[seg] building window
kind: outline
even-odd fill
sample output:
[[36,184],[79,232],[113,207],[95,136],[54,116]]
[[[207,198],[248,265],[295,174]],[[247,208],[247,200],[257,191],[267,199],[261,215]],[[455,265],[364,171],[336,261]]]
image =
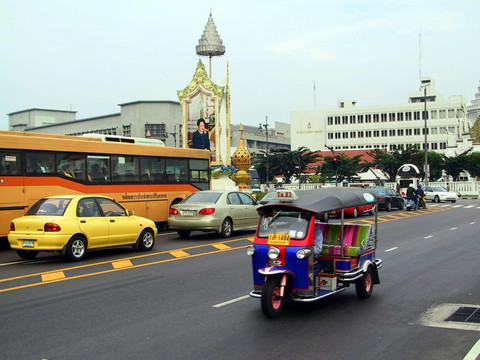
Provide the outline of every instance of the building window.
[[439,110],[439,119],[446,119],[446,110]]
[[131,137],[131,124],[127,124],[129,125],[123,125],[122,128],[122,135],[127,137]]
[[387,120],[387,114],[383,113],[381,115],[381,122],[386,122]]
[[399,129],[397,130],[398,136],[403,136],[404,134],[404,129]]
[[437,150],[438,148],[438,144],[436,143],[432,143],[431,146],[431,150]]
[[437,119],[438,117],[438,115],[437,110],[431,110],[430,113],[432,119]]
[[339,125],[340,123],[340,116],[335,116],[335,125]]
[[455,118],[455,113],[454,109],[449,109],[448,112],[448,118]]
[[365,116],[366,120],[365,122],[367,123],[371,123],[372,122],[372,118],[371,114],[368,114]]
[[389,130],[389,136],[396,136],[396,132],[393,128],[393,130]]
[[348,138],[348,132],[343,132],[342,135],[343,140],[344,139]]
[[405,118],[407,121],[411,121],[412,119],[412,113],[410,112],[406,112],[405,114]]
[[333,139],[333,133],[328,133],[328,138],[329,140]]
[[404,114],[402,112],[398,112],[400,113],[397,113],[397,121],[403,121],[404,119]]
[[363,123],[363,115],[358,115],[358,123],[361,124]]
[[373,114],[373,121],[374,123],[378,123],[379,121],[379,114]]
[[364,132],[363,131],[359,131],[358,134],[358,138],[363,138],[364,136]]
[[328,117],[328,125],[333,125],[333,117],[329,116],[331,117]]
[[414,130],[414,135],[420,135],[420,129],[416,128]]
[[348,116],[342,116],[342,124],[348,124]]
[[350,124],[355,124],[356,122],[356,117],[355,115],[351,115],[350,118]]
[[[425,135],[425,128],[422,128],[422,134]],[[429,130],[427,127],[427,135],[429,135]]]
[[415,111],[414,114],[414,120],[420,120],[420,113],[419,111]]
[[384,137],[388,136],[387,135],[387,130],[382,130],[381,132],[381,136]]
[[441,143],[440,144],[440,149],[443,149],[441,150],[446,149],[446,144],[447,143],[443,142]]
[[373,137],[379,137],[380,136],[380,132],[378,130],[374,130],[373,133]]
[[335,134],[335,139],[340,139],[341,137],[341,133],[337,132]]
[[164,140],[166,139],[166,128],[164,123],[158,124],[151,124],[147,123],[146,125],[145,123],[145,137],[147,137]]
[[405,135],[408,136],[412,135],[412,129],[405,129]]
[[350,138],[355,138],[356,136],[356,132],[352,131],[350,133]]
[[372,137],[372,131],[365,131],[365,137],[369,138]]
[[389,121],[391,122],[395,121],[395,113],[389,113]]
[[432,128],[431,129],[431,133],[432,135],[436,135],[438,132],[438,128],[434,127]]

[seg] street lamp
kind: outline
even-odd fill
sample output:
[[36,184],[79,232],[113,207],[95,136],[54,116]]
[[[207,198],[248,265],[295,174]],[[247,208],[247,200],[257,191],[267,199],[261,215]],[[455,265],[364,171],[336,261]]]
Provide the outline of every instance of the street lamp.
[[428,84],[424,82],[423,86],[424,94],[424,111],[423,115],[424,119],[424,135],[425,139],[424,150],[425,150],[424,171],[425,174],[424,185],[427,185],[428,179],[428,153],[427,132],[427,117],[428,119],[427,112],[427,104],[426,89]]
[[269,144],[268,137],[268,119],[266,115],[265,119],[265,123],[263,124],[260,123],[259,126],[259,130],[263,131],[262,130],[263,127],[265,129],[266,139],[266,158],[267,174],[267,178],[266,182],[268,187],[269,179],[269,170],[268,151]]

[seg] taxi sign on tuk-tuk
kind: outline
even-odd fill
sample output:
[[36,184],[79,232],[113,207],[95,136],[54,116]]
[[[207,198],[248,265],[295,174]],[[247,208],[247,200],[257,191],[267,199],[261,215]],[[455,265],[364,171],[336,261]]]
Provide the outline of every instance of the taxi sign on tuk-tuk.
[[275,195],[274,200],[281,202],[291,202],[299,198],[293,190],[277,190]]

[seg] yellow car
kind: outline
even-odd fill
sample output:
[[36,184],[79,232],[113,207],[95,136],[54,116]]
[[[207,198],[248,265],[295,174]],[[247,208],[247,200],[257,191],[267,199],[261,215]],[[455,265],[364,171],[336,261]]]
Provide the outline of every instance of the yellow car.
[[157,229],[154,222],[146,218],[135,216],[132,211],[128,210],[111,198],[104,196],[87,194],[83,195],[55,196],[43,198],[34,204],[23,217],[14,219],[11,223],[8,238],[11,248],[16,250],[20,257],[24,259],[33,259],[41,251],[59,252],[72,261],[78,261],[84,258],[87,250],[118,246],[131,245],[140,250],[148,251],[153,248],[157,233]]

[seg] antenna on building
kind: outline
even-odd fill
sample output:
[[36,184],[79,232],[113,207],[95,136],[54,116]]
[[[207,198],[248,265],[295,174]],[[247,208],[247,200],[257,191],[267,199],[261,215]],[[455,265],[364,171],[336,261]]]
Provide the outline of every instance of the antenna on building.
[[420,27],[419,38],[419,79],[421,84],[422,76],[421,72],[422,64],[422,46],[423,48],[422,39],[421,29]]

